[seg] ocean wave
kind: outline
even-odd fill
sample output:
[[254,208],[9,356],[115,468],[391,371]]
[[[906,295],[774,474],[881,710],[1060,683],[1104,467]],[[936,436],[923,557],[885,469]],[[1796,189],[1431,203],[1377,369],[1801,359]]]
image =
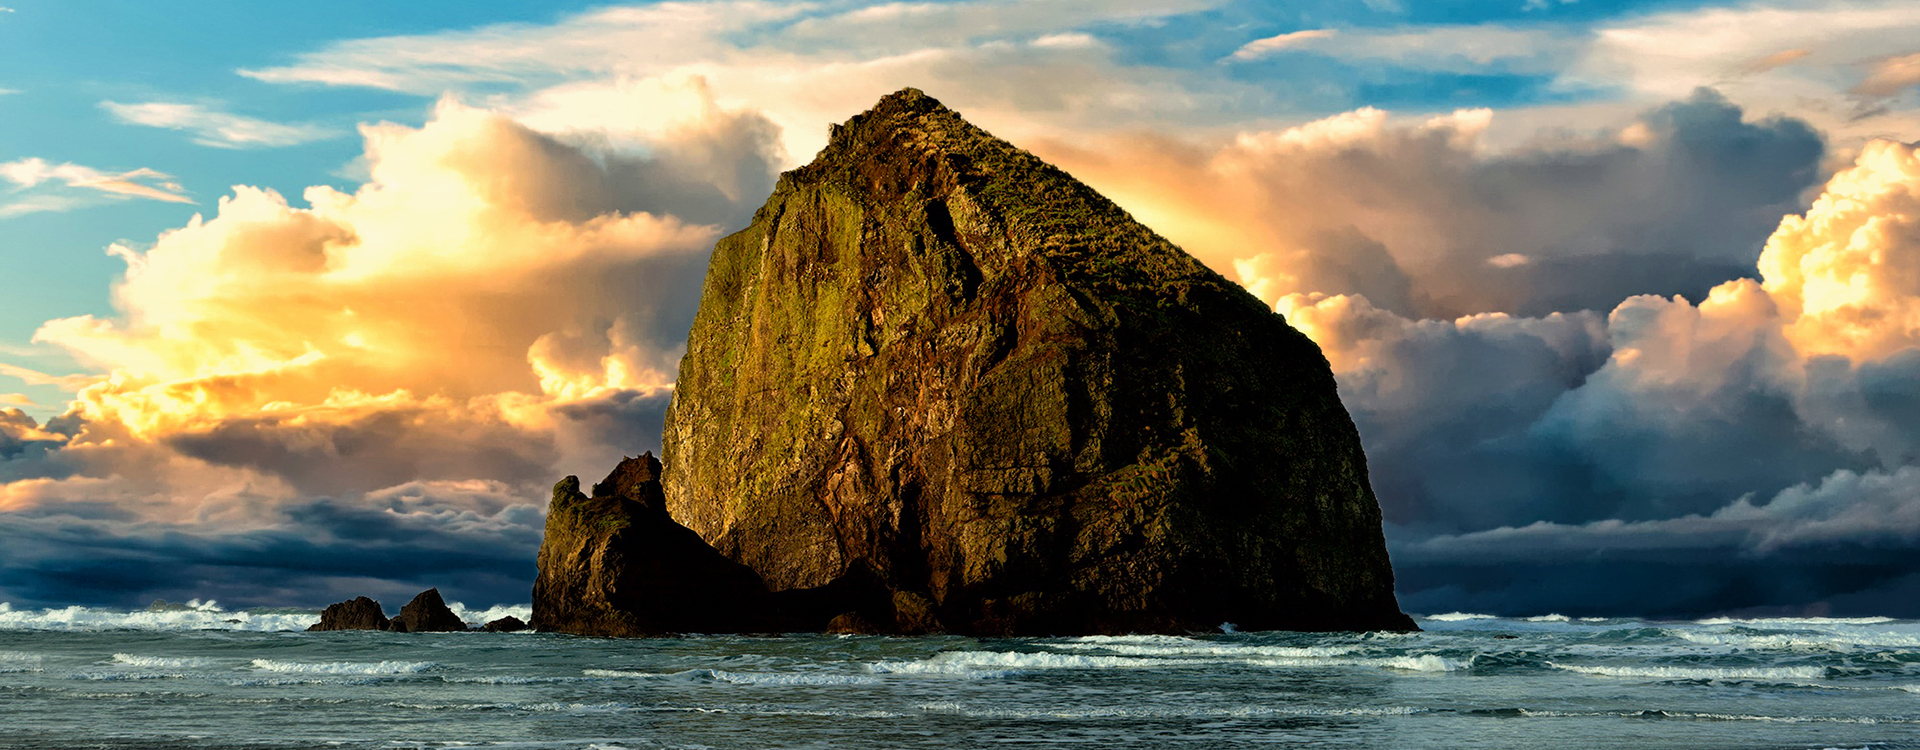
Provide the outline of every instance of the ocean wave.
[[1894,618],[1884,617],[1838,618],[1814,617],[1792,618],[1734,618],[1720,617],[1695,621],[1700,625],[1738,625],[1751,627],[1772,628],[1880,625],[1898,622]]
[[1127,656],[1040,652],[1001,652],[981,651],[947,652],[920,661],[885,661],[868,664],[869,671],[885,674],[920,674],[947,675],[981,679],[1015,676],[1033,671],[1052,670],[1125,670],[1193,667],[1203,665],[1234,664],[1265,668],[1301,668],[1364,667],[1423,672],[1447,672],[1468,669],[1468,662],[1431,654],[1352,656],[1354,649],[1330,647],[1324,651],[1272,647],[1280,653],[1303,652],[1289,655],[1267,656],[1245,651],[1228,651],[1219,658],[1212,654],[1205,654],[1208,658],[1176,658],[1169,652],[1149,652],[1160,654]]
[[1704,667],[1580,665],[1565,664],[1549,661],[1547,665],[1555,669],[1594,676],[1672,680],[1798,680],[1820,679],[1826,676],[1826,668],[1815,666],[1763,667],[1730,667],[1726,668]]
[[1009,676],[1032,670],[1078,669],[1136,669],[1185,666],[1194,663],[1190,661],[1162,658],[1032,652],[961,651],[939,653],[930,658],[916,661],[884,661],[866,665],[871,672],[887,674],[927,674],[978,677]]
[[1501,618],[1493,615],[1457,612],[1429,615],[1417,618],[1419,619],[1442,622],[1453,622],[1477,620],[1493,620]]
[[1048,645],[1053,647],[1078,650],[1099,650],[1121,655],[1164,657],[1198,656],[1233,657],[1329,658],[1343,656],[1360,651],[1362,647],[1341,645],[1297,647],[1244,644],[1200,640],[1175,636],[1091,636],[1074,639],[1068,642]]
[[188,675],[181,672],[146,671],[142,672],[126,671],[89,671],[70,674],[69,679],[96,681],[135,681],[185,679]]
[[350,675],[401,675],[416,674],[440,666],[434,662],[398,661],[362,662],[294,662],[264,659],[254,659],[251,665],[262,671],[287,674]]
[[1330,708],[1299,706],[1172,707],[1138,706],[1059,707],[1051,708],[974,706],[948,701],[921,704],[918,708],[927,713],[962,716],[970,718],[1029,720],[1037,719],[1060,720],[1090,720],[1113,719],[1127,720],[1208,719],[1258,719],[1265,718],[1404,716],[1428,713],[1428,709],[1404,706]]
[[150,669],[191,669],[212,667],[219,664],[220,660],[210,658],[190,657],[163,657],[132,655],[124,653],[116,653],[111,656],[115,663]]
[[751,686],[833,686],[881,684],[881,680],[870,675],[824,672],[742,672],[708,669],[685,670],[671,673],[599,669],[584,669],[583,674],[589,677],[624,679],[674,680],[712,682]]
[[517,618],[524,622],[530,622],[532,618],[531,604],[497,605],[481,610],[474,610],[459,602],[448,602],[448,608],[464,622],[473,627],[479,627],[489,622],[510,616]]
[[1318,668],[1341,666],[1355,666],[1419,672],[1448,672],[1465,670],[1470,667],[1470,662],[1428,654],[1363,658],[1301,659],[1255,659],[1248,662],[1254,666]]
[[[40,609],[17,609],[0,602],[0,631],[40,630],[71,631],[139,630],[144,631],[227,630],[261,632],[303,631],[320,620],[319,610],[226,610],[213,601],[194,600],[179,608],[162,611],[105,609],[80,606]],[[457,601],[447,605],[463,622],[476,627],[505,616],[513,616],[525,621],[531,618],[531,605],[499,605],[484,609],[471,609]]]
[[1920,633],[1910,629],[1899,629],[1849,627],[1844,629],[1798,630],[1787,632],[1742,632],[1753,630],[1744,628],[1739,631],[1720,630],[1674,629],[1673,635],[1690,642],[1705,645],[1718,645],[1751,650],[1802,651],[1854,651],[1864,649],[1894,648],[1907,649],[1920,647]]
[[196,600],[188,608],[165,611],[132,611],[101,609],[79,606],[34,610],[0,609],[0,630],[104,631],[109,630],[179,631],[190,630],[283,631],[302,630],[319,621],[319,613],[227,611],[210,602],[201,603]]

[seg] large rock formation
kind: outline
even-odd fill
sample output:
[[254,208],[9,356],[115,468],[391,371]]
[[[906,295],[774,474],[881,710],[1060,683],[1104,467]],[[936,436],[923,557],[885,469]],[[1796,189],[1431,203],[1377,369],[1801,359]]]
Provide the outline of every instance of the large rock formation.
[[456,632],[468,630],[467,624],[451,611],[436,588],[431,588],[418,595],[402,608],[400,615],[392,619],[386,629],[396,632]]
[[1065,173],[977,128],[923,93],[908,88],[843,124],[813,163],[784,175],[750,226],[717,245],[665,428],[664,503],[557,488],[535,601],[572,602],[563,612],[536,613],[536,627],[602,634],[755,629],[766,620],[734,620],[723,605],[700,624],[667,621],[658,608],[723,568],[694,547],[701,538],[772,590],[815,599],[780,605],[789,626],[892,632],[938,629],[985,634],[1205,631],[1231,621],[1243,629],[1412,629],[1393,599],[1392,577],[1360,442],[1318,347],[1264,305]]
[[659,480],[661,465],[650,453],[623,461],[606,480],[592,487],[592,496],[581,493],[578,478],[569,476],[556,485],[548,512],[533,593],[533,627],[542,630],[605,636],[640,636],[684,632],[734,632],[766,629],[769,619],[767,593],[759,578],[748,568],[719,554],[696,534],[668,518]]
[[378,601],[363,596],[330,605],[323,611],[320,622],[309,627],[308,631],[372,630],[386,630],[390,622]]

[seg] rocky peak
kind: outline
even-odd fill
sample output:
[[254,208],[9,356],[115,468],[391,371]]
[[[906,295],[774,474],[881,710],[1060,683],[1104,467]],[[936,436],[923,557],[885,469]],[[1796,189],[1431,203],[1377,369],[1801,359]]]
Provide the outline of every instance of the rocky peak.
[[1401,629],[1412,625],[1395,607],[1380,522],[1357,436],[1318,348],[1246,291],[1215,273],[1064,172],[978,128],[922,92],[906,88],[840,125],[814,163],[785,174],[750,226],[717,245],[666,424],[662,486],[668,512],[724,556],[753,570],[773,592],[844,590],[863,603],[845,625],[886,629],[907,621],[978,633],[1178,632],[1235,622],[1246,628]]
[[592,487],[592,496],[598,498],[616,498],[635,503],[638,511],[647,514],[663,515],[667,513],[659,479],[663,470],[660,463],[649,450],[638,457],[626,458],[602,481]]

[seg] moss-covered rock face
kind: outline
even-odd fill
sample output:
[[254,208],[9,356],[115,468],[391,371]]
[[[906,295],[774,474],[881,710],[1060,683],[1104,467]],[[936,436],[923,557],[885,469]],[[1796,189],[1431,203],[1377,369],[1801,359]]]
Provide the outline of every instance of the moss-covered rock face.
[[973,126],[922,92],[907,88],[839,127],[814,163],[785,174],[750,227],[721,241],[715,251],[666,426],[664,493],[670,515],[779,591],[819,587],[853,576],[881,584],[874,604],[844,626],[1002,634],[1207,631],[1229,621],[1244,629],[1400,629],[1413,627],[1393,600],[1392,575],[1359,441],[1318,348],[1255,298],[1157,235],[1071,176]]

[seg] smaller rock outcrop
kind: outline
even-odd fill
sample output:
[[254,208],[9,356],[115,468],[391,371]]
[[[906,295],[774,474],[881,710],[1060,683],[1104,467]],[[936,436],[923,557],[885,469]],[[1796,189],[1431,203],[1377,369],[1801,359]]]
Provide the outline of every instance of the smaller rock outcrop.
[[447,607],[437,588],[432,588],[418,595],[402,609],[401,614],[389,622],[388,630],[395,632],[457,632],[469,630],[467,625]]
[[765,629],[775,619],[764,584],[751,569],[720,554],[693,532],[669,518],[660,482],[661,463],[649,453],[624,460],[605,480],[593,486],[591,497],[581,492],[578,477],[569,476],[556,485],[547,518],[533,595],[533,627],[538,630],[600,636],[642,636],[692,632],[738,632]]
[[389,621],[378,602],[364,596],[328,606],[322,613],[321,621],[309,627],[308,631],[372,630],[384,630],[388,628]]
[[486,632],[517,632],[527,630],[530,626],[525,622],[514,616],[507,616],[485,623],[481,629]]

